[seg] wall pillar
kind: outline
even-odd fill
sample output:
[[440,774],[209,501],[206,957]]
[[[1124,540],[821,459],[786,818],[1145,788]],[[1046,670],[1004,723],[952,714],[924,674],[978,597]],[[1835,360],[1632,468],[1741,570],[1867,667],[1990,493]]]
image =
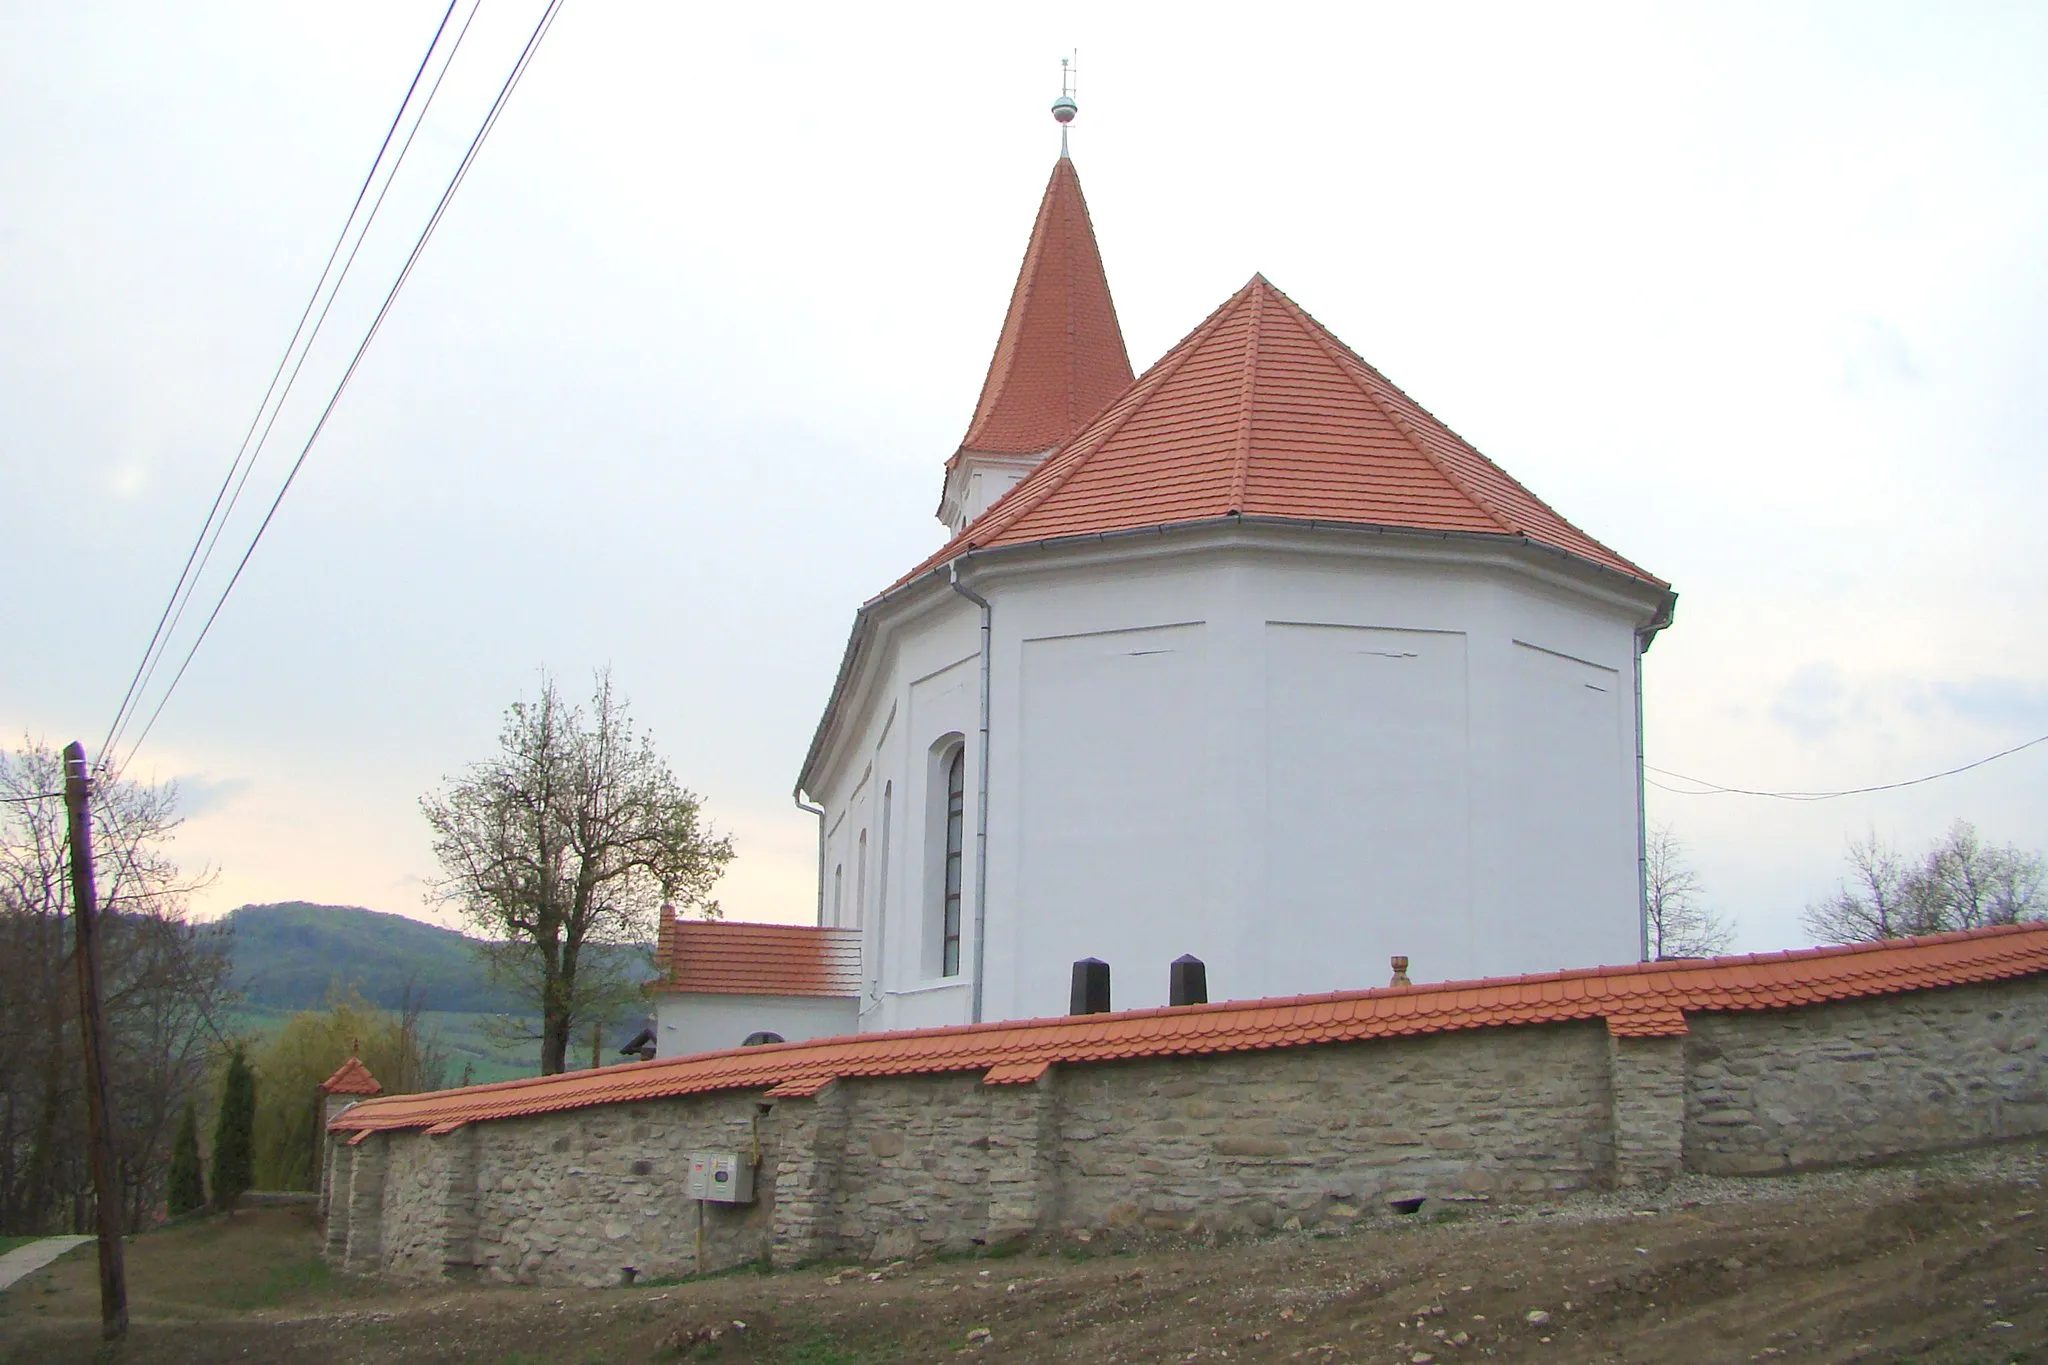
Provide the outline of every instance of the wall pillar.
[[1614,1179],[1618,1186],[1660,1185],[1682,1173],[1685,1108],[1685,1035],[1673,1036],[1618,1035],[1610,1023],[1609,1052],[1611,1082]]
[[438,1220],[443,1239],[442,1275],[451,1278],[468,1278],[475,1273],[480,1196],[478,1180],[480,1137],[475,1125],[466,1125],[447,1134],[426,1139],[435,1144],[438,1189]]
[[342,1138],[325,1134],[323,1129],[321,1174],[320,1213],[324,1228],[324,1256],[329,1262],[339,1264],[344,1257],[349,1223],[347,1200],[345,1196],[352,1151]]
[[[347,1226],[341,1261],[343,1270],[360,1274],[379,1273],[382,1268],[382,1229],[383,1199],[390,1140],[388,1134],[372,1132],[358,1144],[348,1148],[349,1161],[345,1194]],[[337,1199],[345,1193],[337,1190]]]
[[787,1268],[831,1254],[837,1247],[834,1223],[837,1212],[840,1173],[848,1126],[848,1091],[843,1082],[831,1082],[809,1098],[779,1098],[774,1113],[778,1137],[770,1258],[775,1268]]
[[991,1248],[1048,1231],[1057,1216],[1057,1193],[1054,1154],[1056,1139],[1054,1069],[1049,1067],[1031,1082],[990,1085],[988,1168],[989,1207],[985,1242]]
[[323,1091],[320,1096],[318,1145],[319,1161],[319,1215],[323,1220],[329,1217],[333,1200],[333,1183],[338,1173],[346,1173],[347,1156],[336,1157],[340,1142],[329,1134],[328,1125],[357,1101],[352,1097],[329,1094]]

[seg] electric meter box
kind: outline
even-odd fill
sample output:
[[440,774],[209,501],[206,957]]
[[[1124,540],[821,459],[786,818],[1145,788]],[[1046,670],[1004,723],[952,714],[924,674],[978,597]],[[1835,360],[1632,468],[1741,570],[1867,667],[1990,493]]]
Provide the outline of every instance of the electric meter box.
[[689,1198],[721,1203],[750,1203],[754,1201],[752,1164],[734,1151],[706,1151],[691,1153],[686,1193]]

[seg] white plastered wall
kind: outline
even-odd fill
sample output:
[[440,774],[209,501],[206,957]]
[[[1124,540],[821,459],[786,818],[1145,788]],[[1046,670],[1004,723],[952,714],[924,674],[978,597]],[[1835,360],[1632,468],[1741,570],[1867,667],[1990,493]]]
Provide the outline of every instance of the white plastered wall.
[[[1205,961],[1212,1000],[1384,985],[1392,954],[1408,955],[1415,980],[1439,980],[1635,960],[1639,939],[1633,635],[1655,607],[1649,591],[1578,580],[1525,551],[1350,541],[1306,535],[1190,539],[1183,550],[1073,564],[1053,554],[989,564],[970,579],[994,604],[987,1019],[1062,1013],[1074,959],[1092,955],[1110,962],[1117,1009],[1166,1004],[1168,962],[1185,951]],[[859,829],[876,824],[879,791],[892,792],[887,858],[870,835],[865,1030],[966,1022],[972,944],[962,941],[962,977],[941,982],[931,970],[933,745],[954,736],[968,754],[963,936],[971,938],[979,680],[978,611],[942,587],[890,632],[827,757],[828,867],[853,866]]]
[[857,1031],[856,1006],[851,998],[709,993],[667,993],[656,997],[656,1054],[660,1059],[739,1047],[754,1032],[773,1032],[788,1042],[847,1035]]
[[[972,894],[975,852],[973,806],[979,778],[979,610],[947,589],[926,587],[914,605],[912,619],[891,632],[868,664],[822,768],[821,790],[810,793],[826,810],[826,923],[833,923],[833,870],[844,866],[848,879],[857,874],[861,831],[869,834],[864,903],[846,882],[841,904],[865,904],[860,1030],[926,1027],[966,1022],[971,1013]],[[943,804],[944,757],[956,746],[965,750],[967,807],[963,845],[961,972],[948,978],[940,973],[934,948],[936,901],[930,858],[931,807]]]

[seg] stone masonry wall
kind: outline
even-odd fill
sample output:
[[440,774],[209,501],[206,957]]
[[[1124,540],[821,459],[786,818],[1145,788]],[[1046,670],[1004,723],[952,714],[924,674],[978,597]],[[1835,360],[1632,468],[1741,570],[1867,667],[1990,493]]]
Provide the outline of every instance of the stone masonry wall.
[[697,1150],[732,1150],[751,1157],[757,1132],[756,1097],[748,1094],[723,1094],[581,1110],[479,1125],[477,1228],[473,1239],[476,1270],[486,1279],[526,1282],[620,1283],[629,1268],[637,1278],[714,1272],[766,1254],[776,1194],[777,1148],[773,1124],[758,1124],[761,1147],[753,1205],[703,1204],[702,1261],[697,1257],[699,1204],[686,1196],[689,1155]]
[[380,1233],[381,1255],[386,1272],[399,1279],[430,1278],[441,1274],[443,1235],[440,1222],[446,1210],[441,1196],[446,1138],[413,1138],[409,1135],[391,1142],[384,1177],[384,1193]]
[[993,1088],[981,1084],[979,1073],[888,1078],[848,1087],[849,1138],[839,1166],[839,1199],[831,1220],[834,1248],[868,1255],[893,1228],[902,1230],[885,1248],[900,1256],[933,1249],[968,1251],[984,1239],[987,1226],[989,1157],[989,1118]]
[[[600,1107],[477,1124],[438,1138],[407,1131],[330,1144],[329,1257],[349,1270],[416,1279],[468,1274],[526,1283],[589,1284],[717,1270],[766,1256],[783,1265],[839,1256],[885,1259],[1098,1226],[1229,1237],[1271,1227],[1343,1226],[1376,1202],[1417,1195],[1523,1197],[1592,1186],[1658,1182],[1683,1170],[1730,1174],[1849,1162],[2048,1132],[2048,977],[1766,1012],[1691,1015],[1686,1036],[1613,1036],[1600,1020],[1268,1051],[1056,1067],[1031,1084],[984,1085],[979,1074],[843,1079],[804,1099],[736,1093]],[[700,1149],[759,1153],[754,1204],[702,1206],[685,1197],[688,1154]]]
[[1056,1161],[1061,1223],[1231,1234],[1288,1223],[1300,1226],[1357,1218],[1367,1203],[1411,1193],[1537,1193],[1593,1185],[1610,1163],[1605,1027],[1598,1021],[1192,1059],[1161,1059],[1085,1069],[1060,1077]]
[[1836,1003],[1791,1011],[1690,1016],[1686,1045],[1685,1166],[1712,1174],[1762,1173],[1941,1149],[2048,1131],[2048,1051],[2048,982],[2033,979]]

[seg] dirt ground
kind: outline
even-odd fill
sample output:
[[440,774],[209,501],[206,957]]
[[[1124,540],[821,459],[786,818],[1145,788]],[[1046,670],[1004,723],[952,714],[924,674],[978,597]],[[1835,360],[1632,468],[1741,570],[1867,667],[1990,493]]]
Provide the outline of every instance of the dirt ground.
[[1585,1195],[1527,1207],[1476,1205],[1376,1217],[1338,1237],[1285,1233],[1252,1244],[1111,1246],[1102,1237],[1019,1254],[881,1268],[833,1267],[587,1291],[477,1286],[399,1290],[331,1275],[319,1261],[311,1220],[299,1210],[262,1210],[143,1236],[128,1245],[135,1328],[124,1346],[98,1351],[96,1281],[90,1247],[0,1294],[0,1359],[12,1362],[489,1362],[493,1365],[683,1361],[842,1365],[971,1357],[989,1361],[1365,1361],[1426,1365],[1466,1361],[1627,1362],[1819,1361],[2048,1362],[2048,1147],[2028,1144],[1902,1168],[1747,1181],[1686,1180],[1653,1196]]

